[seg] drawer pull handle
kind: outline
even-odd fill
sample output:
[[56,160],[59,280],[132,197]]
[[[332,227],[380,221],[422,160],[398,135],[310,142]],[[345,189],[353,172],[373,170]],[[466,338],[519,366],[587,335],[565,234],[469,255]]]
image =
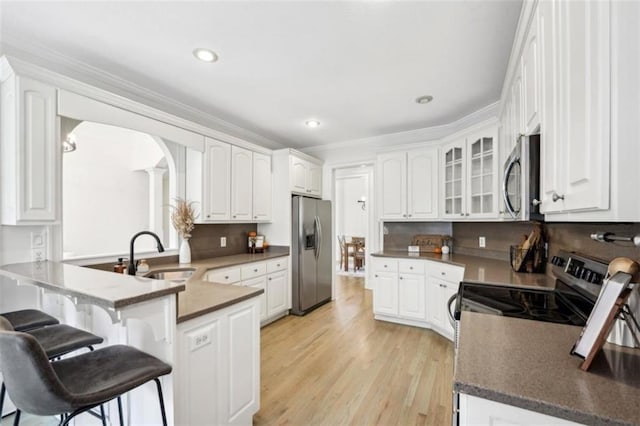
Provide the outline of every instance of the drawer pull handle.
[[225,276],[225,279],[229,279],[229,276]]
[[254,272],[258,272],[258,269],[254,269]]
[[441,272],[441,275],[445,276],[446,274],[446,272]]

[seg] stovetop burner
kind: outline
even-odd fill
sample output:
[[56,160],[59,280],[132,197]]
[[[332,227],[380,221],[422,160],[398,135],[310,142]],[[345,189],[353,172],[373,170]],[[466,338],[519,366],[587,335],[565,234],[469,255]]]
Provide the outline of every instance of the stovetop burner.
[[602,279],[606,273],[607,264],[589,257],[562,251],[552,259],[554,275],[558,278],[555,290],[530,288],[461,282],[455,309],[455,319],[459,320],[461,310],[548,322],[584,326],[598,295]]

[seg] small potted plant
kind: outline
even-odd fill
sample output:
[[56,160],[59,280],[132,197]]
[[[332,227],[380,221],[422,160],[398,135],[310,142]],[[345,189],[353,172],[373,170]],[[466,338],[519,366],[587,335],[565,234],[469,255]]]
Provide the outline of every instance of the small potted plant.
[[179,251],[179,264],[186,264],[191,263],[191,252],[189,242],[190,237],[191,239],[191,231],[194,229],[196,216],[194,206],[195,202],[188,202],[187,200],[180,198],[175,198],[176,203],[172,207],[171,220],[174,228],[177,230],[181,240]]

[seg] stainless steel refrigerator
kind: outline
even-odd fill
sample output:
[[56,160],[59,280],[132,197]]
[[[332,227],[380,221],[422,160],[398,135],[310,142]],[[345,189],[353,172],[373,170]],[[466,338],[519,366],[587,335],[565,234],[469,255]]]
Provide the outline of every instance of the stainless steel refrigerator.
[[296,196],[293,196],[292,201],[292,306],[291,312],[296,315],[304,315],[322,304],[331,300],[332,269],[331,250],[331,201]]

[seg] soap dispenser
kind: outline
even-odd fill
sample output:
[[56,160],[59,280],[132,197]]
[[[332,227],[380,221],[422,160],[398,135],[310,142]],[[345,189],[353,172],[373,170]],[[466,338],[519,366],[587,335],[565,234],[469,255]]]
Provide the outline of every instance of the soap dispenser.
[[119,259],[118,257],[118,262],[117,264],[113,266],[113,271],[117,273],[125,273],[126,269],[126,267],[124,263],[125,258],[120,257]]

